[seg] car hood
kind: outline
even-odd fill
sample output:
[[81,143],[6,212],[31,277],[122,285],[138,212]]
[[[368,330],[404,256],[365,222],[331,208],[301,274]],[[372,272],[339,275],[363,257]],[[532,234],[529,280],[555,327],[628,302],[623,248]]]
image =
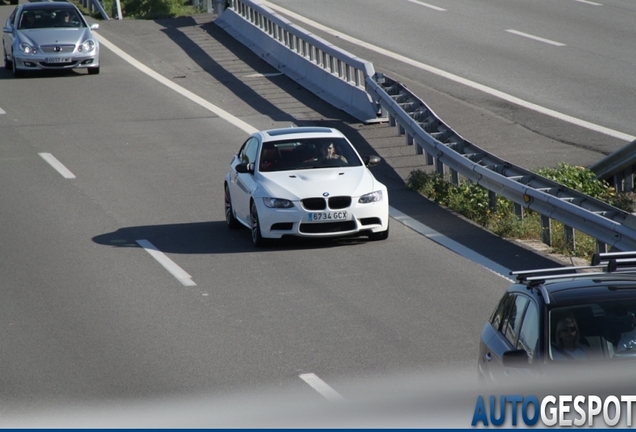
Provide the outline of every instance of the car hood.
[[18,31],[21,41],[28,42],[34,46],[51,45],[57,44],[62,45],[76,45],[91,37],[91,32],[89,28],[56,28],[50,29],[47,28],[43,29],[36,29],[22,30]]
[[297,200],[309,197],[317,197],[327,193],[331,196],[339,196],[344,195],[356,197],[383,188],[365,166],[357,168],[325,168],[305,170],[272,172],[261,173],[263,190],[261,195],[293,200]]

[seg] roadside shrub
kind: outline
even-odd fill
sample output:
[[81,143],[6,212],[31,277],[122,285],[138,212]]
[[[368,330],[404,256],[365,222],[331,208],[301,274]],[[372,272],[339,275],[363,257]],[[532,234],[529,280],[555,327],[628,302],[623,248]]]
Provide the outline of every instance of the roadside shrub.
[[537,171],[537,174],[562,184],[568,187],[605,202],[624,211],[630,212],[634,211],[635,204],[633,194],[626,193],[616,194],[612,185],[605,181],[596,179],[595,173],[588,169],[578,166],[571,166],[564,163],[559,163],[556,168],[542,168]]
[[[437,173],[427,173],[421,170],[413,170],[406,181],[408,187],[421,193],[428,198],[479,224],[502,238],[511,238],[525,240],[541,240],[542,228],[540,215],[524,208],[524,218],[519,218],[514,209],[514,203],[497,195],[496,211],[490,209],[487,190],[467,180],[460,180],[459,185],[455,186]],[[633,192],[616,194],[608,182],[597,180],[593,172],[585,168],[572,166],[563,163],[554,168],[541,168],[535,172],[540,175],[628,212],[632,212],[636,206]],[[596,249],[596,240],[581,232],[575,231],[575,248],[571,251],[563,236],[563,225],[557,221],[552,221],[552,246],[553,252],[580,257],[590,258]]]

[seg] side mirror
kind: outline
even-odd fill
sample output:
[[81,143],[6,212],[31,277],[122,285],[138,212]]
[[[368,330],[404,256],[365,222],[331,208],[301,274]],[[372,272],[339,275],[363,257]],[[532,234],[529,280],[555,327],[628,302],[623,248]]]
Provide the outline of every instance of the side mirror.
[[520,349],[518,350],[512,350],[504,352],[502,356],[502,362],[504,367],[521,368],[529,368],[530,366],[528,354],[524,349]]
[[239,173],[253,173],[254,171],[254,164],[250,163],[241,163],[235,166],[235,170]]
[[378,164],[382,160],[380,157],[373,155],[369,155],[371,156],[365,156],[363,157],[363,161],[366,166],[374,166]]
[[11,33],[12,31],[12,27],[8,25],[3,27],[3,33]]

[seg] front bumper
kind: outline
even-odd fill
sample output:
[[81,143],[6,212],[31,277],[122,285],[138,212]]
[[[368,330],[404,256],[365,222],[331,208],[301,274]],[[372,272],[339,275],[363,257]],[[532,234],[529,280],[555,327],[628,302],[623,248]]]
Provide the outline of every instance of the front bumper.
[[32,55],[15,55],[13,60],[15,63],[16,69],[23,70],[50,70],[73,69],[99,67],[99,53],[94,53],[77,55],[79,54],[57,56],[60,57],[66,58],[70,61],[60,62],[47,62],[47,59],[54,58],[55,56],[42,54]]
[[[388,230],[389,218],[389,208],[387,196],[385,190],[383,201],[362,204],[354,201],[350,206],[339,210],[347,212],[347,218],[342,220],[324,221],[310,221],[309,213],[316,213],[305,209],[295,201],[293,208],[285,209],[268,208],[259,197],[254,199],[257,207],[262,237],[267,238],[281,238],[287,236],[314,238],[342,237],[382,232]],[[325,210],[325,212],[332,212],[332,210]]]

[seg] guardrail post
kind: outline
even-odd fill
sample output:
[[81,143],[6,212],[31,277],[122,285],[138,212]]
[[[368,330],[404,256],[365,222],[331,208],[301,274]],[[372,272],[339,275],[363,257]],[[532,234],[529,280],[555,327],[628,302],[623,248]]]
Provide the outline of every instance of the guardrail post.
[[564,239],[567,250],[574,251],[575,247],[575,236],[574,229],[564,224],[563,226],[564,232]]
[[630,166],[624,170],[624,187],[623,191],[633,191],[634,189],[633,167],[634,166]]
[[437,174],[439,174],[442,178],[444,175],[444,166],[438,156],[435,161],[435,166]]
[[548,246],[552,246],[551,224],[551,220],[548,216],[542,215],[541,216],[541,232],[542,242]]
[[459,186],[459,176],[457,171],[453,169],[450,170],[451,174],[451,183],[456,186]]
[[497,211],[497,194],[494,192],[489,190],[488,193],[488,197],[489,207],[493,213]]
[[519,220],[523,220],[524,216],[524,213],[523,206],[517,203],[513,203],[514,212],[516,216],[517,216]]
[[426,152],[426,163],[428,166],[432,166],[434,163],[434,159],[432,155],[430,153]]
[[599,253],[604,253],[608,252],[607,244],[606,244],[603,242],[597,240],[596,245],[596,251]]

